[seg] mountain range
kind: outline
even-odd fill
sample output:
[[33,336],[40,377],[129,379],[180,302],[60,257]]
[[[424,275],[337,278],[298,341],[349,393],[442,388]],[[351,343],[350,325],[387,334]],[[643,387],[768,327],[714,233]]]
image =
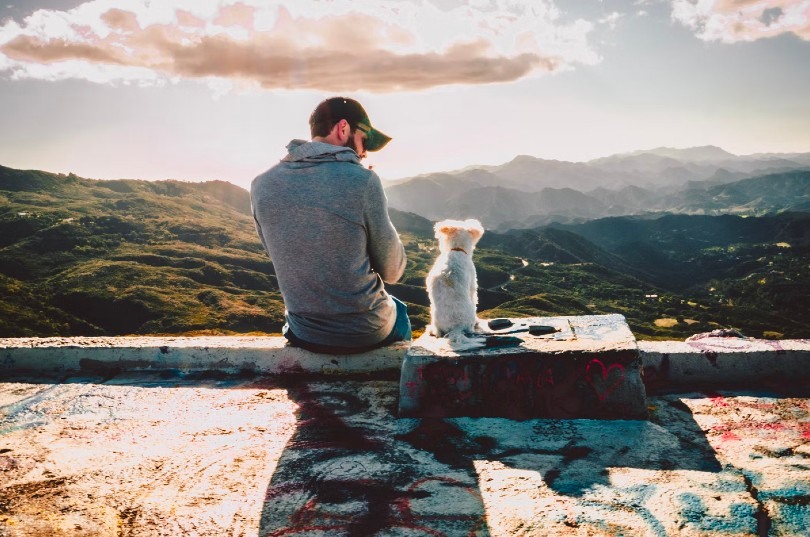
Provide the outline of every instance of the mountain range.
[[[0,337],[72,335],[277,333],[284,322],[284,306],[271,263],[259,241],[250,215],[248,191],[223,181],[200,182],[123,180],[103,181],[33,170],[17,170],[0,166]],[[760,190],[759,181],[768,180],[774,213],[762,216],[663,214],[606,217],[597,220],[558,222],[546,226],[499,231],[488,229],[475,251],[480,317],[622,313],[637,337],[677,339],[719,327],[733,327],[755,337],[810,337],[810,264],[810,212],[785,212],[784,207],[808,194],[798,186],[807,172],[781,172],[717,185],[717,197],[739,203]],[[416,213],[388,210],[404,244],[409,261],[402,282],[387,286],[394,295],[406,301],[416,334],[429,322],[429,304],[424,280],[437,255],[432,221]],[[501,207],[506,215],[524,201],[519,195]]]
[[489,229],[529,228],[554,222],[573,223],[611,216],[670,213],[759,215],[781,210],[808,210],[810,206],[810,153],[735,155],[713,146],[683,149],[661,148],[611,156],[582,163],[547,160],[522,155],[500,166],[471,166],[458,171],[423,175],[388,183],[386,191],[391,207],[433,219],[477,217]]

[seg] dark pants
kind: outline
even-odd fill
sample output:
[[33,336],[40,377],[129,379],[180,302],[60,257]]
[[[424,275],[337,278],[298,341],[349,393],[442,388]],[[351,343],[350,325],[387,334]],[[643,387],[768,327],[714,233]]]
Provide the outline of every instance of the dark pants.
[[282,330],[283,334],[291,345],[303,348],[317,353],[330,354],[352,354],[364,352],[389,345],[399,341],[409,341],[412,336],[412,331],[410,321],[407,315],[407,307],[405,303],[392,296],[392,298],[396,306],[396,319],[394,327],[387,337],[379,343],[374,345],[363,347],[349,347],[322,345],[307,342],[297,337],[292,331],[286,323]]

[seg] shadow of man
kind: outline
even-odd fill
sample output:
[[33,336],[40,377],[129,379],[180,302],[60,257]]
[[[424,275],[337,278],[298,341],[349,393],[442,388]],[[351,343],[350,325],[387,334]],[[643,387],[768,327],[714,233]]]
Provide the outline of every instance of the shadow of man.
[[469,459],[460,458],[458,464],[448,465],[435,459],[431,454],[399,438],[418,425],[419,420],[396,420],[398,385],[396,380],[320,380],[289,379],[284,385],[290,397],[299,405],[297,429],[285,448],[267,491],[260,523],[260,536],[315,535],[462,535],[487,536],[485,511],[477,485],[476,473]]
[[[663,524],[648,507],[659,485],[643,480],[623,488],[610,483],[610,471],[615,468],[635,468],[645,470],[695,470],[712,473],[721,471],[716,455],[686,406],[673,397],[658,414],[659,421],[538,419],[517,421],[499,418],[397,419],[398,385],[396,379],[336,379],[294,378],[283,381],[290,397],[299,404],[297,429],[288,443],[268,487],[262,513],[259,536],[318,535],[491,535],[497,517],[509,516],[508,510],[494,514],[525,491],[504,481],[500,490],[492,489],[500,472],[520,471],[537,477],[537,487],[530,493],[536,506],[546,505],[541,497],[581,508],[622,510],[636,519],[637,527],[653,535],[666,535]],[[600,491],[605,500],[594,499],[594,491]],[[560,525],[573,520],[562,515]]]

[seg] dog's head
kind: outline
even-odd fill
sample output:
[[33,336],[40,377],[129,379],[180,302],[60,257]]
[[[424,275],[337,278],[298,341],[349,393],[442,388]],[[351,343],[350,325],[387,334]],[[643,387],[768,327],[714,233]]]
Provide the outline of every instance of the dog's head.
[[468,219],[464,221],[454,220],[446,220],[436,223],[434,227],[436,237],[439,241],[440,251],[445,252],[449,251],[453,248],[459,248],[464,249],[467,253],[471,253],[475,245],[484,233],[484,229],[479,221],[474,219]]

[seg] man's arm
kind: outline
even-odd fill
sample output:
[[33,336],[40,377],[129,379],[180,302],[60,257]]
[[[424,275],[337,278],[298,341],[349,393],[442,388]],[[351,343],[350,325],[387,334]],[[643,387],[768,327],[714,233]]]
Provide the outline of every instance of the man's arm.
[[372,171],[365,197],[365,207],[366,229],[368,237],[368,248],[372,269],[380,275],[383,280],[388,283],[394,283],[400,279],[404,273],[406,262],[405,251],[397,232],[388,215],[387,201],[379,177]]

